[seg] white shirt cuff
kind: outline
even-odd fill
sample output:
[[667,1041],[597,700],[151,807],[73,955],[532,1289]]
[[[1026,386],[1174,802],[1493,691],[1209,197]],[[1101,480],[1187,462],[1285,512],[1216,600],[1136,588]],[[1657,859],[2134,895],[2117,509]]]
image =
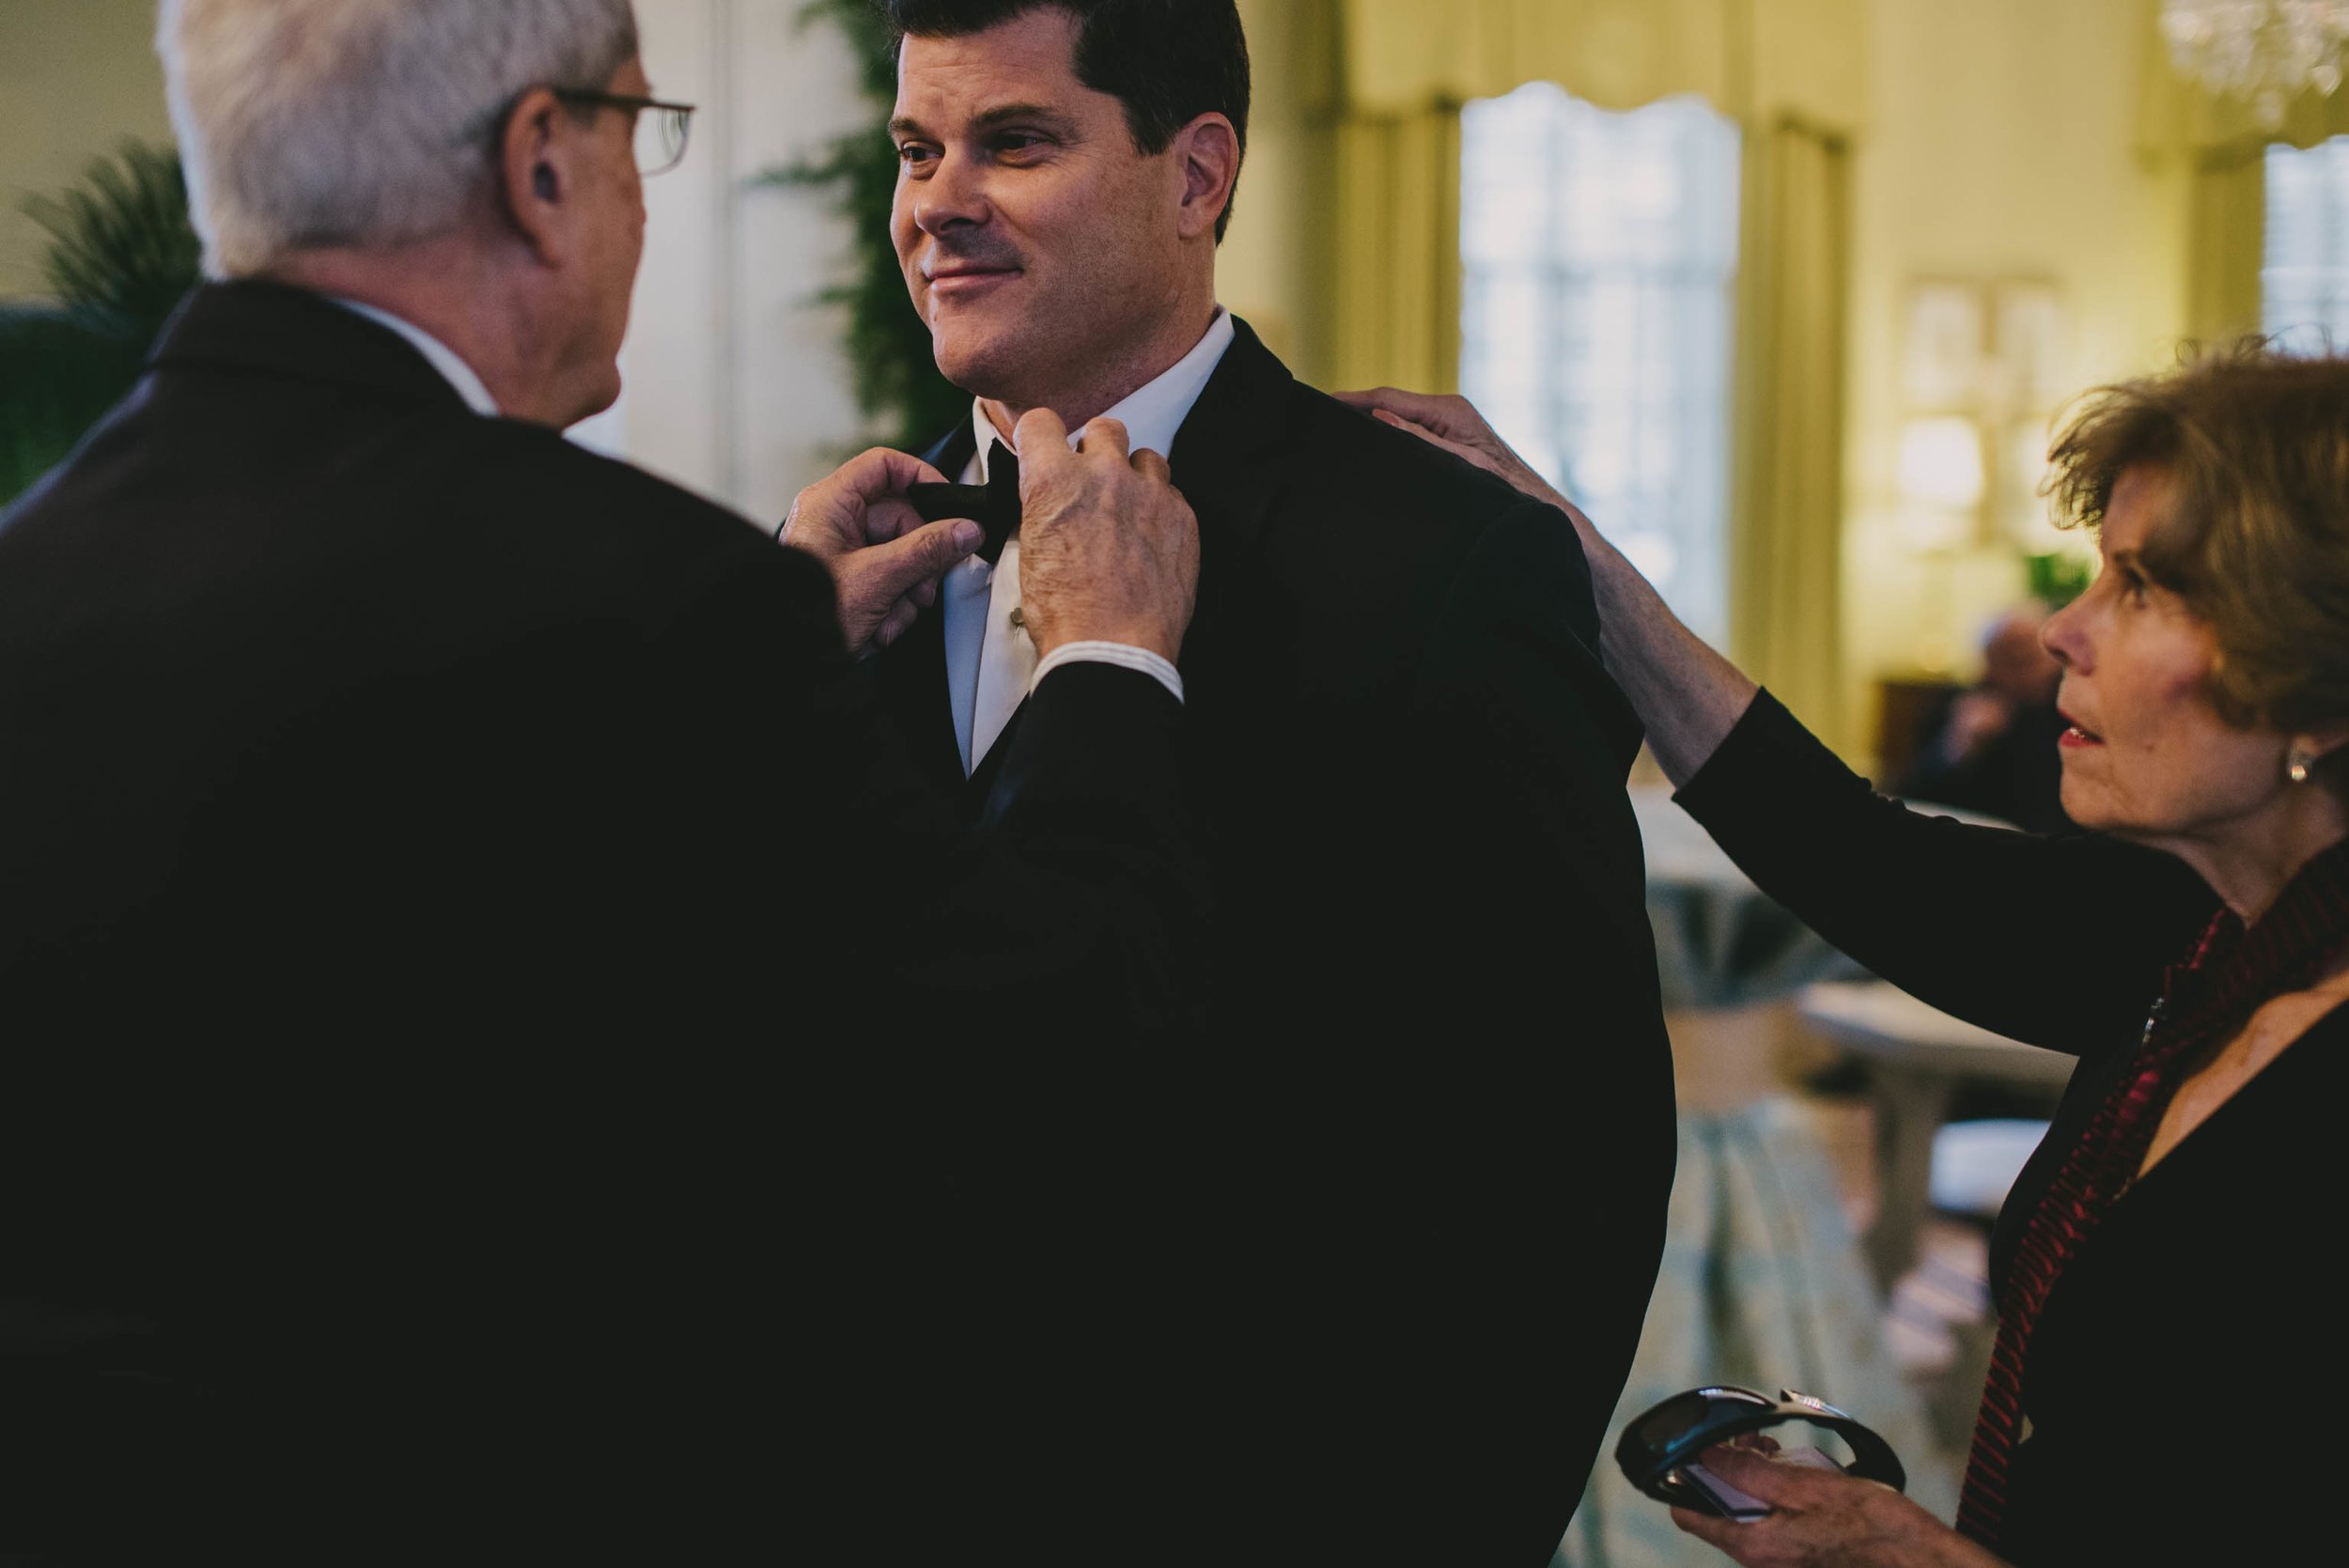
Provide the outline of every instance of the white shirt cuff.
[[1159,682],[1180,703],[1184,698],[1183,681],[1175,666],[1162,656],[1138,646],[1107,641],[1088,640],[1063,644],[1039,661],[1029,685],[1032,691],[1052,669],[1074,662],[1105,662],[1145,673]]

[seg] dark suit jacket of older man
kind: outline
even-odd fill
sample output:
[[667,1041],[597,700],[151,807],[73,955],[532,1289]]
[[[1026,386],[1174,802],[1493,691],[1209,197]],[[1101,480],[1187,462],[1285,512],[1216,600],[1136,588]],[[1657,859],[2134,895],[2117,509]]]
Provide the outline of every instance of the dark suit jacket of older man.
[[[1671,1076],[1644,900],[1641,845],[1624,787],[1640,726],[1600,663],[1590,575],[1568,520],[1486,474],[1299,383],[1243,322],[1168,454],[1175,482],[1200,516],[1200,606],[1180,657],[1189,709],[1184,762],[1211,847],[1219,948],[1203,976],[1214,1021],[1206,1049],[1151,1065],[1157,1095],[1128,1133],[1188,1183],[1169,1213],[1162,1297],[1130,1304],[1158,1417],[1147,1466],[1186,1499],[1170,1513],[1252,1560],[1541,1565],[1567,1522],[1627,1370],[1658,1260],[1674,1151]],[[935,614],[880,658],[879,683],[914,759],[944,785],[963,780]],[[951,476],[972,452],[967,425],[930,454]],[[977,810],[1005,741],[963,787]]]
[[[877,1454],[902,1456],[916,1395],[955,1408],[942,1339],[909,1326],[972,1216],[995,1212],[995,1176],[960,1129],[1019,1124],[1050,1042],[1180,1023],[1196,883],[1172,760],[1179,706],[1145,675],[1084,664],[1048,677],[988,831],[974,835],[905,766],[841,644],[827,573],[711,504],[527,424],[475,416],[425,359],[383,327],[300,291],[241,283],[196,292],[130,399],[0,523],[0,1541],[8,1549],[140,1560],[542,1560],[583,1541],[618,1551],[646,1516],[667,1552],[699,1539],[785,1547],[828,1519],[874,1517]],[[929,1050],[924,1010],[1025,997],[1026,1053]]]

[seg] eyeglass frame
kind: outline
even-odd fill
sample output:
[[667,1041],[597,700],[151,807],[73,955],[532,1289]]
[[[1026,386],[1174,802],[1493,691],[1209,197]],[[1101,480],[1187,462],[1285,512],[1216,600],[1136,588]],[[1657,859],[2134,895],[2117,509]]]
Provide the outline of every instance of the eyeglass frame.
[[[1846,1472],[1905,1491],[1906,1470],[1888,1442],[1850,1415],[1812,1396],[1782,1388],[1777,1400],[1747,1388],[1711,1384],[1671,1396],[1627,1423],[1616,1448],[1616,1463],[1635,1487],[1657,1500],[1708,1513],[1717,1511],[1711,1501],[1678,1474],[1708,1448],[1733,1437],[1791,1421],[1801,1421],[1837,1434],[1851,1449],[1854,1458]],[[1642,1436],[1642,1430],[1681,1401],[1700,1401],[1685,1424],[1668,1436]]]
[[617,94],[599,89],[556,86],[550,89],[558,101],[570,104],[611,108],[641,115],[644,111],[656,110],[677,115],[679,127],[678,147],[674,157],[655,169],[640,167],[639,173],[647,179],[667,172],[681,163],[690,142],[690,126],[698,105],[663,101],[645,96]]

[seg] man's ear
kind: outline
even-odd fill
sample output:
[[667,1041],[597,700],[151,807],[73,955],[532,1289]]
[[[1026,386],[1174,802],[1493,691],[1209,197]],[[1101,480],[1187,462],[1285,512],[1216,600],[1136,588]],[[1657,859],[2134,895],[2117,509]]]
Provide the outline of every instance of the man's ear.
[[1201,115],[1176,132],[1171,148],[1182,176],[1182,203],[1178,219],[1178,233],[1186,240],[1213,233],[1217,222],[1229,203],[1241,161],[1237,132],[1224,115],[1212,112]]
[[550,88],[537,87],[524,94],[507,117],[498,146],[502,214],[542,264],[556,265],[568,256],[569,244],[568,214],[575,195],[578,172],[576,121]]

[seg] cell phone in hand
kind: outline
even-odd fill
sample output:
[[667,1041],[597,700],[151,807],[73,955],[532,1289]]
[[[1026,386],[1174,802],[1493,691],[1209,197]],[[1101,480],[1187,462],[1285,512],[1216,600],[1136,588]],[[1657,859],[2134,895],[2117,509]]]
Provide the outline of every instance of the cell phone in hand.
[[[1676,1474],[1720,1516],[1741,1523],[1756,1521],[1773,1512],[1771,1506],[1728,1483],[1693,1460],[1678,1467]],[[1782,1450],[1771,1456],[1775,1461],[1839,1471],[1844,1467],[1814,1446]]]

